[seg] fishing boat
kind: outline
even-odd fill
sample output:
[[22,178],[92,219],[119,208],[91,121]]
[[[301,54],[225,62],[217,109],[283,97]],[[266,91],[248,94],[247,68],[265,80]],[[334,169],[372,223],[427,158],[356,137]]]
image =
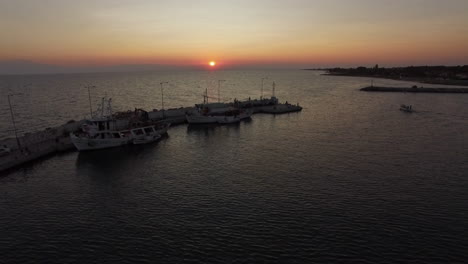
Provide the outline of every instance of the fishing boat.
[[70,136],[72,143],[74,144],[78,151],[91,150],[102,149],[116,147],[126,145],[130,143],[132,139],[129,133],[126,133],[118,131],[109,131],[97,131],[94,133],[71,133]]
[[403,104],[401,105],[400,106],[400,111],[411,113],[413,112],[412,105],[407,105]]
[[[161,135],[167,133],[170,123],[161,123],[151,122],[144,113],[140,109],[136,109],[134,114],[131,118],[118,119],[112,114],[111,99],[103,99],[101,107],[99,110],[91,114],[92,119],[86,121],[81,127],[81,131],[74,133],[70,133],[70,137],[72,142],[79,151],[102,149],[116,147],[131,144],[143,144],[153,142],[161,138]],[[107,108],[105,108],[104,104],[107,104]]]

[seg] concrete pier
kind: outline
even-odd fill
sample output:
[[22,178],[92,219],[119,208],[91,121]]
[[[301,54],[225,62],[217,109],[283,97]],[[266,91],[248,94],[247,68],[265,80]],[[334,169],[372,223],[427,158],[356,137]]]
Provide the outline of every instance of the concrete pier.
[[[12,151],[0,157],[0,172],[5,171],[46,156],[61,152],[76,150],[70,139],[69,133],[78,131],[85,120],[79,121],[72,121],[60,126],[32,133],[27,133],[19,138],[21,148],[18,148],[17,142],[15,138],[11,138],[0,141],[0,146],[5,145]],[[194,106],[181,108],[162,110],[154,110],[147,113],[150,120],[171,123],[172,126],[186,123],[186,119],[185,114],[195,110]],[[264,113],[277,114],[301,111],[303,109],[299,105],[281,104],[277,104],[270,105],[260,105],[245,107],[253,109],[253,113]],[[117,129],[123,129],[129,125],[129,120],[123,119],[116,121]]]
[[412,87],[388,87],[368,86],[370,87],[365,87],[360,89],[361,91],[380,92],[402,92],[423,93],[468,93],[468,88],[427,88],[414,86]]

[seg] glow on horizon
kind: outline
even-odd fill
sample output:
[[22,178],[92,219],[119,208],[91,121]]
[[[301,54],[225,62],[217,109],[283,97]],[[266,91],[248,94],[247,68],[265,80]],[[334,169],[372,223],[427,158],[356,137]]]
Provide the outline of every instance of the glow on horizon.
[[466,15],[468,1],[460,0],[392,0],[317,1],[311,0],[278,0],[273,2],[266,0],[249,1],[207,0],[194,1],[144,0],[110,0],[92,1],[50,0],[46,1],[26,0],[11,1],[0,0],[0,34],[0,60],[29,60],[37,62],[67,65],[159,64],[205,66],[207,58],[219,58],[225,67],[239,65],[308,65],[312,66],[362,64],[468,64],[468,19]]

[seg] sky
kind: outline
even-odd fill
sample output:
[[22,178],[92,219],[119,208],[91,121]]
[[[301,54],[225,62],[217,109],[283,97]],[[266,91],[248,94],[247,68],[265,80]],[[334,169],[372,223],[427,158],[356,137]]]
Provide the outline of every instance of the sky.
[[146,64],[162,64],[186,66],[206,65],[211,61],[217,61],[217,67],[255,66],[296,67],[324,67],[370,65],[378,64],[384,66],[433,65],[468,65],[468,0],[259,0],[79,0],[0,0],[0,61],[31,61],[37,63],[74,66],[93,65]]

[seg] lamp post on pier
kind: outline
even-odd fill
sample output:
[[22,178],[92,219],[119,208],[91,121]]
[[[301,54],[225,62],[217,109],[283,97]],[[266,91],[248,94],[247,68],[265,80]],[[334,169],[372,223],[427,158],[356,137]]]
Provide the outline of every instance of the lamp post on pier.
[[273,81],[272,86],[272,97],[275,97],[275,91],[276,85],[275,81]]
[[263,95],[264,83],[265,80],[269,78],[268,77],[264,77],[263,79],[262,77],[261,93],[260,101],[261,100],[263,99]]
[[162,108],[163,118],[165,118],[164,105],[164,93],[163,84],[168,84],[168,82],[162,82],[160,83],[161,89],[161,94]]
[[218,80],[218,103],[220,103],[220,88],[221,82],[225,82],[227,80]]

